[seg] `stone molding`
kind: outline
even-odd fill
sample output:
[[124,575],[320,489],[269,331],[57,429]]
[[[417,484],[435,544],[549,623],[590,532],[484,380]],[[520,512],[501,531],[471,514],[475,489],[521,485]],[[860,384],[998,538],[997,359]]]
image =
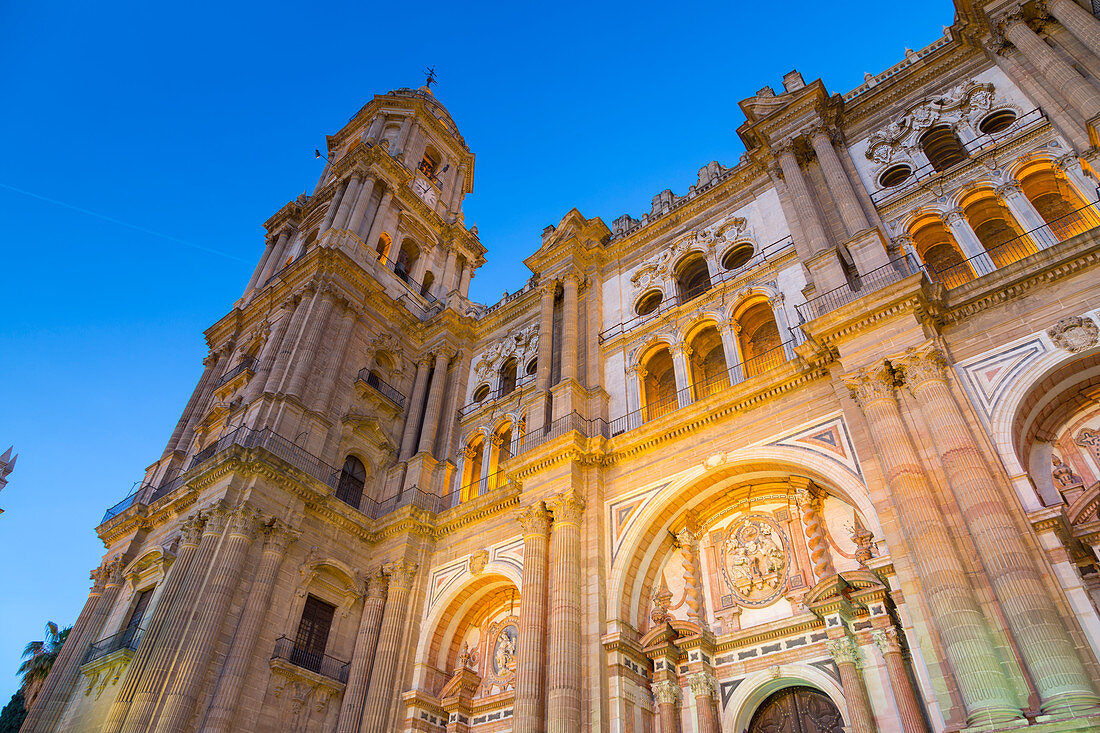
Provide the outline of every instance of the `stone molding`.
[[389,577],[389,584],[396,588],[407,589],[411,588],[414,577],[418,568],[417,564],[402,558],[385,565],[385,571]]
[[548,536],[553,519],[544,502],[539,501],[517,514],[516,518],[521,526],[524,537],[531,535]]
[[871,631],[871,638],[875,645],[884,656],[891,653],[902,653],[902,645],[899,633],[896,627],[890,626],[880,629],[875,629]]

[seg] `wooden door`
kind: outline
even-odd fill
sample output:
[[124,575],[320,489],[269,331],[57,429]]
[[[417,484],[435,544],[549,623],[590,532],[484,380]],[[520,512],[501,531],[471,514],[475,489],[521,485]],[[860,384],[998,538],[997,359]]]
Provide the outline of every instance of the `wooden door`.
[[789,687],[778,691],[767,698],[759,707],[753,717],[747,733],[843,733],[843,719],[838,709],[828,697],[819,691],[806,687]]

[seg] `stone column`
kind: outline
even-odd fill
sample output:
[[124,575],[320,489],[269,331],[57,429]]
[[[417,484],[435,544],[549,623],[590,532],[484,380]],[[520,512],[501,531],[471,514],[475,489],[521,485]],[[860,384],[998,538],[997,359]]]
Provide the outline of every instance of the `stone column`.
[[974,270],[977,277],[993,272],[996,267],[985,248],[960,209],[953,209],[945,213],[944,220],[969,264]]
[[161,631],[151,643],[154,647],[144,670],[122,729],[126,733],[146,733],[152,728],[153,718],[160,701],[163,688],[187,625],[197,605],[198,599],[207,582],[206,575],[230,515],[222,506],[216,504],[203,512],[205,521],[198,547],[189,566],[189,571],[165,618]]
[[699,733],[721,733],[716,701],[718,689],[716,679],[710,674],[706,672],[698,672],[688,676],[688,681],[695,699]]
[[554,302],[557,286],[557,280],[552,280],[540,285],[540,320],[538,350],[537,379],[537,391],[542,392],[549,391],[552,372],[553,350],[553,316]]
[[249,505],[241,504],[230,519],[227,536],[196,605],[195,614],[182,639],[179,653],[176,657],[155,730],[159,733],[173,733],[189,726],[199,690],[205,678],[210,659],[236,589],[243,562],[254,538],[260,515]]
[[330,229],[336,216],[346,190],[349,182],[347,179],[338,184],[331,200],[324,220],[319,230],[322,234]]
[[441,347],[435,355],[434,368],[429,395],[425,408],[424,420],[419,443],[418,452],[432,454],[439,422],[444,388],[447,378],[447,369],[452,353]]
[[1047,8],[1051,15],[1056,19],[1096,57],[1100,59],[1100,23],[1095,17],[1072,0],[1048,0]]
[[458,253],[453,247],[453,242],[451,247],[447,252],[444,269],[440,279],[437,293],[437,297],[442,298],[453,290],[456,276],[457,259]]
[[207,718],[201,729],[204,733],[229,733],[232,729],[233,717],[255,648],[256,642],[267,613],[278,572],[287,548],[297,537],[297,533],[291,531],[282,523],[277,520],[265,533],[265,541],[259,565],[224,665],[220,675]]
[[468,297],[469,287],[471,279],[473,276],[473,267],[470,265],[466,265],[462,270],[459,286],[459,291],[464,297]]
[[221,360],[219,353],[211,351],[203,360],[204,370],[169,440],[162,457],[166,457],[176,450],[179,450],[184,433],[191,421],[192,416],[201,402],[204,406],[212,387],[217,365]]
[[794,139],[789,139],[776,146],[776,152],[783,177],[792,200],[798,222],[814,254],[806,263],[814,278],[814,283],[819,294],[846,284],[847,280],[839,260],[839,256],[835,248],[829,241],[819,216],[813,199],[794,152]]
[[145,669],[155,649],[160,650],[161,636],[166,621],[176,609],[175,600],[186,578],[200,542],[205,520],[201,513],[195,513],[183,523],[177,554],[165,578],[156,603],[146,623],[142,638],[126,670],[115,699],[108,713],[103,730],[112,733],[117,733],[123,725],[139,683],[143,678]]
[[818,580],[833,576],[836,572],[831,560],[822,512],[824,497],[817,491],[798,489],[796,495],[796,500],[801,511],[801,516],[805,534],[810,552],[810,557],[814,573]]
[[295,307],[281,338],[270,369],[263,392],[274,393],[278,391],[285,375],[301,329],[302,322],[310,309],[313,294],[308,291],[301,295],[300,299]]
[[265,237],[265,248],[244,291],[244,296],[247,296],[257,285],[263,272],[278,246],[278,237],[270,234]]
[[369,252],[376,252],[377,242],[382,233],[386,220],[388,216],[393,194],[391,190],[386,190],[383,194],[374,215],[373,221],[367,234],[364,238],[364,242]]
[[691,347],[681,342],[674,345],[671,350],[677,391],[676,395],[678,407],[685,407],[693,403],[691,373],[688,364],[688,359],[692,352]]
[[336,733],[357,733],[363,714],[363,709],[371,671],[375,658],[377,644],[384,610],[388,581],[388,577],[380,571],[371,575],[367,581],[367,589],[347,682],[342,700]]
[[374,178],[366,175],[361,185],[353,208],[344,227],[348,230],[358,234],[363,224],[367,207],[368,207],[373,194],[375,183]]
[[681,562],[685,586],[685,594],[684,601],[688,608],[687,612],[689,620],[695,623],[702,629],[708,628],[702,609],[702,597],[700,585],[700,575],[698,559],[698,540],[695,534],[689,529],[685,528],[676,534],[676,542],[681,554]]
[[850,723],[846,730],[850,733],[873,733],[877,730],[864,679],[860,670],[862,665],[858,646],[852,637],[848,636],[845,631],[844,636],[827,640],[826,645],[838,668],[840,676]]
[[517,645],[514,705],[514,731],[534,731],[543,728],[546,698],[545,689],[548,619],[548,548],[551,517],[541,500],[519,514],[517,518],[522,528],[524,549]]
[[552,535],[553,573],[552,601],[550,608],[550,635],[548,656],[547,687],[548,733],[572,733],[581,729],[581,579],[580,526],[584,505],[583,497],[571,489],[555,498],[549,505],[554,515]]
[[927,733],[927,727],[904,660],[898,631],[894,626],[871,630],[871,638],[881,653],[885,662],[890,683],[899,712],[904,733]]
[[285,392],[289,396],[301,399],[307,379],[313,372],[320,343],[325,331],[336,297],[331,286],[325,282],[318,286],[318,293],[315,299],[315,306],[312,310],[299,345],[294,354],[294,360]]
[[356,320],[356,314],[351,308],[350,304],[345,303],[340,319],[338,330],[330,352],[329,358],[320,381],[321,387],[320,392],[314,404],[314,410],[322,412],[331,408],[332,399],[336,391],[337,381],[340,377],[344,366],[351,340],[351,336]]
[[1013,721],[1022,718],[1016,697],[991,638],[984,612],[975,595],[968,574],[963,566],[902,418],[894,390],[896,376],[886,364],[882,363],[842,377],[866,416],[880,464],[890,491],[923,594],[956,680],[969,723],[973,725]]
[[265,261],[263,270],[256,284],[256,287],[263,287],[271,276],[277,271],[284,255],[288,240],[293,230],[287,227],[280,231],[276,242],[274,246],[270,251],[269,256]]
[[294,307],[289,303],[284,303],[282,307],[282,315],[274,325],[269,327],[270,330],[266,337],[257,359],[258,363],[255,373],[246,387],[243,398],[244,404],[249,404],[262,394],[272,369],[274,359],[293,314]]
[[1031,202],[1024,194],[1018,181],[1013,180],[997,188],[996,193],[1001,199],[1015,219],[1020,223],[1030,239],[1038,248],[1043,249],[1050,247],[1058,243],[1058,239]]
[[562,381],[571,380],[577,381],[579,315],[578,314],[578,294],[582,276],[577,273],[569,273],[563,279],[563,310],[562,333],[562,356],[561,377]]
[[662,733],[681,733],[682,727],[679,713],[677,709],[681,703],[682,695],[680,685],[670,679],[652,683],[652,690],[657,706],[658,719],[660,724],[659,728]]
[[101,638],[104,623],[108,614],[113,610],[123,581],[122,573],[123,561],[120,555],[110,561],[106,561],[92,573],[94,583],[84,608],[61,649],[22,727],[25,731],[53,730],[59,723],[80,679],[80,668],[89,647]]
[[910,351],[893,363],[901,369],[921,411],[927,432],[932,438],[950,486],[1034,684],[1044,714],[1100,713],[1100,700],[1077,653],[1076,646],[1045,589],[1043,580],[1032,558],[1034,553],[1018,530],[1004,499],[1004,491],[998,487],[948,386],[946,357],[930,343]]
[[1018,13],[1010,15],[1003,20],[1003,34],[1032,64],[1047,81],[1048,86],[1058,89],[1072,106],[1089,122],[1100,114],[1100,94],[1090,84],[1035,33]]
[[850,179],[845,171],[833,145],[831,135],[832,131],[822,126],[818,126],[810,131],[810,140],[830,191],[833,195],[847,234],[850,238],[871,227],[854,190]]
[[481,465],[481,473],[478,485],[478,490],[474,494],[475,497],[482,494],[489,490],[489,480],[492,462],[492,457],[495,453],[498,459],[498,466],[500,452],[503,442],[501,436],[497,435],[487,435],[483,444],[483,459]]
[[719,326],[719,331],[721,338],[731,384],[737,384],[744,380],[743,357],[741,353],[738,335],[740,330],[740,324],[731,319],[722,322]]
[[432,362],[430,356],[426,356],[417,361],[417,367],[412,394],[409,400],[401,445],[400,456],[399,460],[404,461],[412,456],[417,444],[417,431],[424,406],[424,397],[427,386],[428,374]]
[[337,229],[342,229],[346,228],[352,209],[356,203],[360,188],[361,180],[359,174],[354,174],[349,179],[336,214],[332,222],[332,228]]
[[402,559],[388,565],[389,589],[381,623],[374,663],[360,727],[363,732],[388,730],[390,709],[395,698],[394,691],[399,660],[402,655],[401,640],[404,630],[411,587],[418,565]]

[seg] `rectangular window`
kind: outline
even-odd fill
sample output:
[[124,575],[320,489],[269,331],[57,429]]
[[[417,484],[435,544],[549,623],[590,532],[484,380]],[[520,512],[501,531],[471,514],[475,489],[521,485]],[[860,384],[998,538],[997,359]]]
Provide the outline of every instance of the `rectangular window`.
[[132,609],[128,620],[124,628],[128,630],[139,627],[145,614],[152,595],[152,588],[139,592],[135,603]]
[[306,599],[296,637],[294,650],[299,659],[291,660],[308,669],[319,669],[325,650],[335,610],[334,606],[311,595]]

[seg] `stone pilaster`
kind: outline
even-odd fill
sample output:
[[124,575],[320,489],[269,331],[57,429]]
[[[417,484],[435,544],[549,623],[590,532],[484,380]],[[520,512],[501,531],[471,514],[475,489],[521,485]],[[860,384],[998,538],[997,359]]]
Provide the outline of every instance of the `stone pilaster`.
[[400,452],[400,460],[404,461],[412,456],[417,443],[417,430],[424,405],[424,397],[427,387],[428,375],[432,362],[430,357],[426,356],[418,360],[413,389],[408,404]]
[[543,725],[545,706],[545,685],[548,619],[548,553],[551,516],[541,500],[519,514],[517,518],[521,526],[524,543],[523,571],[519,613],[514,706],[515,730],[539,730]]
[[410,593],[417,568],[416,564],[403,559],[390,564],[386,569],[389,579],[388,593],[380,629],[374,663],[360,727],[361,732],[388,730],[390,714],[394,699],[394,690],[399,661],[402,656],[401,639],[403,635]]
[[360,188],[361,181],[359,175],[352,175],[349,179],[344,193],[341,198],[340,205],[332,222],[332,228],[337,229],[345,229],[352,209],[358,197]]
[[552,598],[550,609],[550,635],[547,680],[547,732],[552,733],[570,733],[581,729],[581,582],[580,527],[585,502],[576,491],[570,489],[548,503],[554,515],[551,545],[554,566]]
[[313,308],[298,347],[295,351],[293,364],[285,391],[287,395],[300,398],[307,381],[314,369],[318,348],[335,301],[335,297],[331,284],[327,282],[323,282],[318,285],[318,291]]
[[721,733],[717,704],[718,685],[714,676],[707,672],[696,672],[687,677],[694,699],[695,697],[698,728],[699,733]]
[[349,304],[344,302],[342,312],[339,318],[339,325],[325,369],[320,381],[321,386],[320,391],[314,403],[314,409],[322,413],[332,408],[331,404],[333,397],[336,393],[337,382],[342,372],[350,345],[352,332],[356,322],[356,314]]
[[384,611],[389,578],[379,570],[368,578],[365,598],[347,683],[342,700],[337,727],[337,733],[355,733],[359,730],[370,674],[375,658],[377,644]]
[[278,392],[285,375],[301,329],[302,323],[311,307],[313,293],[307,291],[300,298],[294,309],[287,326],[280,339],[263,391],[270,393]]
[[537,391],[542,392],[549,390],[552,373],[553,351],[553,316],[554,302],[557,286],[556,279],[539,285],[540,299],[540,318],[537,373]]
[[898,630],[893,625],[884,628],[874,629],[871,633],[872,640],[882,655],[885,662],[890,683],[898,709],[904,733],[927,733],[927,727],[904,658]]
[[383,194],[374,215],[373,221],[369,230],[364,239],[368,252],[375,252],[377,246],[378,240],[381,236],[386,219],[388,216],[393,194],[391,190],[386,190]]
[[861,670],[862,664],[858,647],[853,638],[846,634],[826,641],[826,645],[839,670],[850,724],[847,729],[851,733],[873,733],[877,730],[865,683]]
[[435,355],[434,368],[428,400],[426,404],[422,430],[419,442],[418,452],[432,454],[436,439],[448,370],[447,367],[453,352],[441,347]]
[[181,446],[183,435],[200,403],[205,404],[212,389],[212,384],[218,363],[221,361],[219,354],[212,351],[203,361],[204,370],[167,444],[162,457],[166,457],[174,451],[183,449],[187,446]]
[[1026,545],[1011,516],[1003,489],[998,487],[949,388],[945,356],[930,343],[912,350],[893,362],[903,373],[938,453],[952,491],[1019,648],[1038,693],[1044,714],[1100,712],[1100,697],[1096,694],[1071,638],[1054,605],[1050,603],[1031,548]]
[[832,142],[833,131],[821,125],[811,130],[809,137],[828,187],[834,198],[847,234],[850,238],[871,227],[853,188],[851,180],[845,171]]
[[344,227],[346,229],[358,234],[362,226],[366,211],[373,194],[375,183],[374,178],[367,176],[360,187],[354,207]]
[[225,663],[220,675],[208,716],[202,728],[203,733],[229,733],[232,729],[233,718],[249,666],[252,661],[256,643],[268,609],[278,571],[289,545],[297,538],[297,534],[276,520],[265,532],[265,541],[260,562],[241,616],[241,622],[235,634]]
[[578,273],[568,273],[563,280],[562,356],[561,377],[562,381],[577,380],[579,315],[578,306],[578,293],[583,276]]
[[1100,94],[1074,69],[1064,60],[1037,34],[1030,28],[1018,12],[1006,17],[1002,23],[1003,34],[1032,64],[1046,80],[1049,86],[1060,90],[1072,107],[1077,110],[1089,123],[1100,114]]
[[956,679],[968,721],[972,723],[1010,722],[1022,718],[1022,712],[990,636],[985,615],[974,594],[970,580],[959,556],[901,415],[895,392],[896,375],[888,365],[881,363],[843,377],[866,417],[879,461],[891,492],[892,503],[896,510],[933,621]]
[[319,230],[322,234],[330,229],[336,216],[349,183],[348,179],[338,183],[332,198],[329,203],[325,218]]
[[663,680],[652,683],[652,690],[657,706],[658,717],[661,733],[680,733],[682,729],[678,708],[681,703],[682,694],[679,684],[672,680]]

